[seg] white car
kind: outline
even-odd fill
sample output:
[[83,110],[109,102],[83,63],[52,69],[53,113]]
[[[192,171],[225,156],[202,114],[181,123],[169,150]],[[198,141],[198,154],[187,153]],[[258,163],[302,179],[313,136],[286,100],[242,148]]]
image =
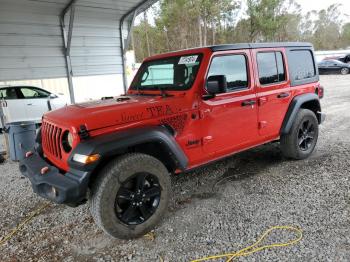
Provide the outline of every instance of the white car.
[[[40,124],[43,114],[51,110],[54,110],[63,107],[67,104],[66,99],[62,96],[54,94],[37,87],[25,86],[10,86],[8,87],[0,87],[0,102],[3,110],[5,123],[17,122],[22,121],[33,121]],[[0,129],[4,128],[3,127],[0,120]]]

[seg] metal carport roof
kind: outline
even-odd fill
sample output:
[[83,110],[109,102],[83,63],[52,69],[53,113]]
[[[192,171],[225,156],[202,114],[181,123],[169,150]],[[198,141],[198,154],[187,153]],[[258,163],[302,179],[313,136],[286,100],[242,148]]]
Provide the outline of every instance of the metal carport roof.
[[137,14],[143,11],[158,0],[29,0],[0,0],[0,81],[67,77],[72,101],[74,103],[74,96],[72,80],[72,76],[81,76],[115,74],[124,74],[124,54],[133,20]]

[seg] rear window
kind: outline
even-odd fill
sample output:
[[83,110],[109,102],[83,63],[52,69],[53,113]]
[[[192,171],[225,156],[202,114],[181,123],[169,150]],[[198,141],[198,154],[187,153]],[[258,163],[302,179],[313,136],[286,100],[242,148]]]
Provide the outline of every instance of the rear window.
[[0,89],[0,98],[6,98],[6,90],[4,89]]
[[313,53],[311,50],[296,49],[298,50],[289,50],[288,55],[288,61],[291,73],[291,77],[292,85],[302,84],[309,83],[316,81],[318,81],[318,77],[315,65]]
[[17,94],[15,88],[6,88],[4,89],[0,89],[0,99],[2,98],[7,100],[14,99],[18,99]]

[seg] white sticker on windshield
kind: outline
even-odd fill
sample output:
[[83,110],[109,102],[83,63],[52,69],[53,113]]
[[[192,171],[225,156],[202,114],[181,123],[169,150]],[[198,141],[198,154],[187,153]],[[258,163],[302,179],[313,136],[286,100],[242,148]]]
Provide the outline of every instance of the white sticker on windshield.
[[199,55],[195,55],[193,56],[189,56],[181,57],[178,64],[192,64],[196,63],[198,56]]

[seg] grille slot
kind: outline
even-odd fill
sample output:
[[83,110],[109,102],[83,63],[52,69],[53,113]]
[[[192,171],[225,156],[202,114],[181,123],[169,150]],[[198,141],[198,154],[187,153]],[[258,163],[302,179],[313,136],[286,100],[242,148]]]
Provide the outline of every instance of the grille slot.
[[62,159],[61,143],[62,133],[62,129],[53,124],[43,121],[42,126],[42,143],[44,151],[49,153],[51,155],[59,159]]

